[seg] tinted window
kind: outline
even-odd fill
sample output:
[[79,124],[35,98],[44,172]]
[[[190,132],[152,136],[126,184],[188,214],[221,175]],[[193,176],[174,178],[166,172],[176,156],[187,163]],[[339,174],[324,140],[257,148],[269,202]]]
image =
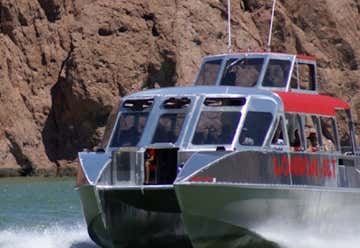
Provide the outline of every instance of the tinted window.
[[348,151],[352,151],[352,147],[351,138],[349,127],[349,120],[348,116],[344,110],[337,110],[336,113],[336,121],[338,133],[341,149],[343,152]]
[[148,113],[123,113],[120,117],[114,134],[111,143],[111,147],[134,146],[136,146],[140,139],[147,121]]
[[217,77],[221,66],[222,60],[212,60],[214,61],[209,61],[203,64],[198,77],[195,83],[195,85],[214,85],[216,82]]
[[294,67],[293,72],[291,78],[291,88],[298,89],[311,90],[315,90],[316,88],[316,83],[315,66],[311,64],[297,63],[296,63]]
[[241,59],[232,59],[228,60],[226,65],[224,74],[221,81],[221,85],[234,86],[242,86],[246,87],[255,86],[257,82],[261,69],[263,63],[263,59],[252,59],[245,58]]
[[308,64],[303,64],[299,63],[298,66],[299,73],[300,89],[311,90],[315,90],[315,78],[314,65]]
[[179,135],[186,115],[183,113],[172,113],[170,114],[163,114],[159,119],[155,133],[154,137],[153,138],[152,143],[159,143],[163,142],[170,143],[175,143],[177,140]]
[[335,131],[335,123],[333,119],[329,117],[320,117],[321,128],[321,132],[323,145],[323,149],[326,151],[336,151],[337,149],[337,145]]
[[305,147],[302,129],[301,120],[298,114],[288,114],[288,112],[285,116],[286,118],[287,126],[288,138],[289,136],[290,147],[291,151],[303,151]]
[[269,62],[263,82],[262,86],[271,87],[285,87],[288,78],[289,72],[291,66],[291,62],[286,60],[277,60],[271,59]]
[[249,111],[247,114],[244,125],[241,132],[240,139],[240,143],[241,145],[252,146],[262,146],[263,143],[269,128],[270,124],[272,120],[272,115],[271,113],[263,112],[255,112]]
[[201,113],[200,119],[197,125],[194,136],[192,140],[192,144],[198,145],[211,144],[231,144],[236,131],[241,114],[240,112],[231,112],[209,111],[205,111]]
[[101,147],[105,149],[105,148],[107,145],[111,136],[112,131],[115,125],[116,120],[118,112],[119,112],[120,104],[117,104],[115,108],[114,106],[109,116],[108,117],[107,124],[104,133],[101,143]]
[[284,130],[283,118],[282,120],[282,117],[279,121],[278,125],[275,132],[271,142],[272,145],[286,145],[286,142],[283,130]]
[[319,142],[318,125],[318,121],[316,116],[303,116],[304,124],[304,133],[306,141],[306,150],[309,152],[314,152],[319,151]]

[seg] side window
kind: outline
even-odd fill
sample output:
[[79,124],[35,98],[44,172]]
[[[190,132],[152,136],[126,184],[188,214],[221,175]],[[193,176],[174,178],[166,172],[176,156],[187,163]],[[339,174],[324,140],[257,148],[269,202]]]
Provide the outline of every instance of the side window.
[[212,61],[208,61],[203,64],[201,68],[201,70],[195,83],[195,85],[214,85],[216,82],[217,77],[221,67],[222,60],[214,60]]
[[168,114],[163,114],[160,118],[158,123],[156,129],[152,142],[153,143],[159,143],[163,142],[174,143],[176,142],[180,133],[186,114],[184,113],[166,113]]
[[290,84],[292,89],[315,90],[316,89],[315,84],[316,84],[315,71],[315,67],[313,64],[299,63],[297,62],[294,67],[294,69],[291,78],[291,84]]
[[347,115],[345,111],[343,110],[337,110],[336,113],[336,121],[339,138],[341,150],[343,152],[352,151],[352,146],[350,133],[349,126],[349,120]]
[[118,121],[117,126],[110,145],[112,147],[135,146],[138,144],[143,133],[147,121],[148,113],[144,113],[135,112],[131,113],[122,113]]
[[243,128],[242,128],[239,141],[241,145],[250,146],[262,146],[263,143],[267,134],[273,117],[271,113],[265,112],[257,112],[249,111],[247,114]]
[[299,74],[298,63],[295,63],[291,77],[290,83],[290,87],[293,89],[297,89],[299,88],[298,83],[299,83],[299,79],[298,74]]
[[318,129],[319,131],[318,125],[318,121],[316,116],[303,116],[304,122],[304,132],[306,140],[306,151],[311,152],[315,152],[319,151],[319,146],[320,148],[319,141],[319,136]]
[[203,111],[200,116],[199,122],[198,123],[192,140],[192,144],[197,145],[203,145],[226,144],[231,144],[234,136],[241,116],[241,112],[233,111]]
[[323,149],[325,151],[334,151],[338,150],[337,148],[336,131],[334,119],[329,117],[320,117],[321,128],[321,132]]
[[121,105],[119,101],[113,108],[108,117],[108,118],[104,133],[101,143],[101,146],[104,150],[107,145],[111,136],[112,132],[113,129],[116,123],[117,116],[119,112],[120,107]]
[[305,146],[304,143],[304,139],[302,135],[303,134],[302,129],[301,121],[299,116],[296,114],[287,114],[285,115],[286,119],[287,123],[286,123],[290,146],[291,151],[303,151]]
[[275,132],[272,139],[271,144],[274,145],[286,145],[286,141],[284,133],[284,122],[282,116],[279,121]]
[[287,79],[288,79],[289,71],[291,66],[291,62],[286,60],[279,60],[271,59],[269,62],[263,82],[262,86],[269,87],[286,87]]
[[255,86],[258,80],[261,70],[263,62],[263,59],[257,58],[244,58],[242,59],[229,59],[226,64],[225,72],[221,81],[221,85],[234,86],[239,86],[250,87]]

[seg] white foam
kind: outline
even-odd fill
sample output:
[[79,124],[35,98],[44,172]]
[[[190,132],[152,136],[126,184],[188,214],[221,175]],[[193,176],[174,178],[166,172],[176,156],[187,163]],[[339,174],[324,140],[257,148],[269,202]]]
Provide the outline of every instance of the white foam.
[[257,229],[257,233],[266,239],[277,243],[280,247],[285,248],[345,248],[359,248],[360,241],[360,237],[353,233],[339,235],[339,233],[335,233],[330,236],[328,232],[326,235],[322,235],[315,231],[309,228],[305,229],[292,229],[287,226],[286,228],[275,228],[262,227]]
[[80,224],[72,227],[66,226],[57,226],[42,228],[31,229],[31,230],[22,228],[20,229],[16,229],[0,230],[0,247],[3,248],[93,248],[97,247],[90,239],[86,230],[85,226]]

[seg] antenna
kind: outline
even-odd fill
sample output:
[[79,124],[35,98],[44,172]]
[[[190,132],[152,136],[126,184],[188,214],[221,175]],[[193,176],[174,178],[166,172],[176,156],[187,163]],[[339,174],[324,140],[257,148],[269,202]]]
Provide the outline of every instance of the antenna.
[[228,32],[228,52],[231,52],[231,44],[232,46],[231,41],[231,0],[228,0],[227,4],[228,20],[228,26],[227,24]]
[[276,0],[273,0],[272,11],[270,23],[270,27],[267,46],[267,51],[270,52],[271,50],[271,42],[272,34],[273,22],[275,11],[276,4]]

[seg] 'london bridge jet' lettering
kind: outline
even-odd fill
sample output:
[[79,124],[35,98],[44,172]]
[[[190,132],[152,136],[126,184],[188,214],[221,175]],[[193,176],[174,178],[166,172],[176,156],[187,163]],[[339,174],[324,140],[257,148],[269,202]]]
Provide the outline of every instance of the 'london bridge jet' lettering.
[[296,156],[290,156],[290,162],[287,155],[282,155],[281,157],[277,156],[273,157],[274,174],[277,176],[290,176],[290,172],[292,176],[301,176],[322,177],[336,177],[336,160],[327,158],[314,157]]

